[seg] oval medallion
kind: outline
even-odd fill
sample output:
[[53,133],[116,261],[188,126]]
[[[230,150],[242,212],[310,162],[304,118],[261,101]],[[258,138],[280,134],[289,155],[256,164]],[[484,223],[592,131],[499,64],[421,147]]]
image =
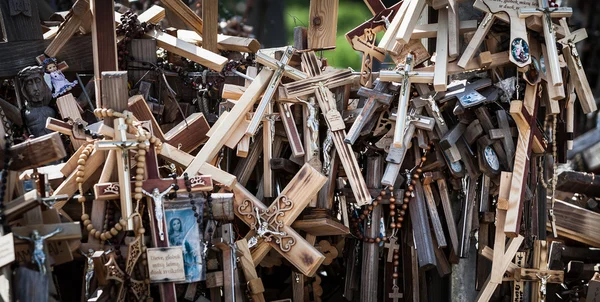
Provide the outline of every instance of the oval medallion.
[[498,158],[496,153],[490,146],[486,146],[484,150],[484,156],[489,166],[494,170],[498,170],[500,167]]
[[516,38],[512,41],[511,46],[511,54],[514,60],[519,63],[524,63],[528,61],[530,57],[529,48],[528,44],[524,39],[520,38]]

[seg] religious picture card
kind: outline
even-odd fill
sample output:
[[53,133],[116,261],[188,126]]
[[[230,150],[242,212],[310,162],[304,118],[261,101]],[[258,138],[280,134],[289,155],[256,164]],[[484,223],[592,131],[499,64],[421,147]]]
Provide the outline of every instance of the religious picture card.
[[[185,275],[185,282],[188,283],[201,281],[205,280],[205,268],[203,259],[204,249],[204,244],[202,236],[200,233],[198,224],[191,204],[189,198],[183,199],[179,198],[175,201],[165,203],[165,215],[169,245],[170,247],[178,246],[182,247]],[[195,197],[195,203],[196,210],[202,218],[204,199],[203,197]]]

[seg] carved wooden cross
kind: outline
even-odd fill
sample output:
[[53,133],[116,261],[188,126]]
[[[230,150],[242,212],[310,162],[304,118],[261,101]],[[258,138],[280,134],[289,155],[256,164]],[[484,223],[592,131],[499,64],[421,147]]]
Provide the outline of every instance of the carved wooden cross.
[[560,23],[565,33],[565,37],[559,41],[563,46],[562,51],[566,61],[575,89],[584,113],[589,113],[597,110],[597,106],[579,55],[576,48],[575,43],[587,38],[587,33],[585,29],[580,29],[571,33],[565,19],[561,19]]
[[[543,32],[548,55],[545,59],[546,65],[554,86],[559,86],[563,85],[562,74],[559,61],[557,48],[556,47],[556,39],[554,27],[552,20],[552,18],[564,18],[572,16],[572,9],[564,7],[558,8],[551,8],[549,5],[548,0],[538,0],[539,7],[534,6],[527,8],[521,8],[518,12],[519,18],[524,19],[530,16],[539,16],[542,18]],[[513,21],[511,18],[511,24]]]
[[520,270],[513,275],[516,280],[530,281],[536,283],[536,287],[532,290],[532,299],[536,300],[540,299],[544,301],[546,297],[546,289],[548,283],[555,283],[560,284],[564,282],[564,270],[550,270],[548,267],[548,253],[547,242],[544,240],[534,240],[533,259],[534,261],[533,268],[520,268]]
[[510,47],[509,60],[521,68],[531,63],[531,58],[529,50],[529,44],[526,30],[525,20],[519,19],[519,9],[530,7],[534,7],[538,1],[536,0],[524,0],[517,3],[504,0],[482,0],[491,13],[505,12],[510,17]]
[[366,123],[370,120],[377,109],[381,106],[390,106],[392,95],[385,93],[388,83],[377,80],[375,82],[375,88],[371,89],[366,87],[361,87],[358,92],[359,95],[368,98],[365,103],[360,113],[357,117],[351,128],[348,131],[344,142],[351,144],[355,142]]
[[505,229],[507,236],[513,237],[518,235],[520,226],[522,212],[522,208],[525,195],[525,188],[527,185],[527,177],[530,165],[529,162],[532,152],[537,153],[543,153],[546,147],[546,142],[542,133],[537,126],[537,114],[538,104],[537,89],[538,85],[527,85],[524,98],[524,101],[511,101],[510,113],[517,125],[519,132],[519,136],[515,154],[514,167],[510,192]]
[[267,207],[253,196],[241,184],[236,184],[232,187],[235,198],[234,209],[236,215],[253,230],[247,236],[250,246],[255,245],[252,256],[256,266],[272,247],[293,264],[299,271],[308,276],[313,275],[325,258],[312,245],[307,242],[290,227],[291,224],[325,183],[327,179],[307,163],[302,168],[284,189],[271,206]]
[[365,2],[373,14],[373,18],[363,23],[346,34],[346,38],[355,50],[363,52],[361,67],[361,77],[360,84],[371,89],[373,82],[371,72],[374,58],[382,62],[385,58],[385,52],[375,45],[376,34],[387,27],[388,20],[392,20],[403,2],[399,2],[391,7],[385,7],[380,0],[365,0]]
[[128,252],[125,271],[121,270],[115,259],[115,253],[110,253],[109,260],[106,264],[108,274],[107,279],[118,281],[120,284],[117,300],[118,302],[125,301],[130,289],[137,300],[143,299],[149,292],[149,284],[142,280],[137,280],[133,278],[133,270],[136,265],[138,260],[142,254],[142,235],[137,235],[135,240],[128,245]]

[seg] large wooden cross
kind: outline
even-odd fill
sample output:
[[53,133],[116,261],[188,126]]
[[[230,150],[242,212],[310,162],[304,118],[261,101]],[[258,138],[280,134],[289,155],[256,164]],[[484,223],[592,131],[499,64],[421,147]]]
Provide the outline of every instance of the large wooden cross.
[[519,232],[522,213],[523,202],[525,197],[530,158],[532,153],[544,153],[546,146],[546,142],[542,133],[537,126],[537,112],[539,100],[537,96],[537,92],[538,85],[527,85],[524,98],[524,101],[511,101],[510,113],[516,123],[519,132],[519,136],[515,154],[514,167],[508,204],[505,228],[504,229],[507,236],[513,237],[517,236]]
[[290,227],[292,223],[326,182],[326,178],[308,164],[305,164],[302,168],[284,189],[271,206],[267,207],[238,183],[232,187],[235,199],[234,204],[235,214],[245,223],[250,226],[252,231],[245,237],[249,238],[249,244],[254,247],[252,254],[254,265],[258,265],[272,247],[295,266],[300,272],[308,276],[312,276],[324,260],[324,256]]

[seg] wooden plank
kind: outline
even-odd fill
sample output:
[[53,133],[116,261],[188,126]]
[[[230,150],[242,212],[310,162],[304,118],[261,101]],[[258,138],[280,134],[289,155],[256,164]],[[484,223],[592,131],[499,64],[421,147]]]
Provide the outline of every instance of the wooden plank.
[[426,0],[413,0],[408,3],[408,7],[404,17],[397,32],[396,39],[405,43],[408,43],[411,37],[411,35],[423,10],[424,10],[426,4]]
[[[369,301],[378,296],[379,284],[378,280],[379,266],[379,245],[367,242],[362,243],[363,252],[361,264],[362,264],[360,295],[362,301]],[[377,156],[371,156],[367,158],[367,171],[366,180],[369,188],[377,189],[381,187],[380,180],[383,173],[383,157],[379,155]],[[375,238],[379,237],[380,231],[380,220],[383,215],[382,205],[373,206],[370,223],[365,218],[364,225],[364,236],[370,238]]]
[[195,175],[202,164],[211,160],[215,157],[227,139],[227,134],[230,129],[234,129],[242,122],[242,118],[252,107],[258,98],[260,93],[264,91],[273,73],[271,70],[264,68],[257,76],[245,92],[238,102],[229,113],[228,118],[216,129],[214,133],[209,139],[186,170],[187,173],[191,175]]
[[338,6],[339,0],[311,0],[309,10],[309,20],[310,20],[307,34],[308,48],[313,50],[322,49],[328,49],[335,48],[336,44],[337,23],[338,15]]
[[185,152],[191,152],[197,148],[209,138],[206,135],[210,127],[206,119],[202,113],[193,113],[170,130],[165,135],[165,140],[170,144]]
[[[595,230],[599,227],[600,218],[600,214],[586,209],[581,208],[563,201],[555,200],[554,213],[556,217],[556,225],[559,236],[564,237],[593,246],[594,247],[600,248],[600,237]],[[551,231],[551,224],[549,219],[547,222],[547,230]]]
[[448,15],[449,13],[447,7],[442,9],[438,10],[438,25],[439,23],[436,45],[436,60],[434,72],[435,72],[433,82],[435,91],[447,91],[447,70],[449,58],[449,42],[448,33],[449,35],[448,26],[449,26],[448,19]]
[[40,196],[37,190],[32,190],[17,198],[5,204],[5,208],[4,213],[8,222],[15,218],[23,214],[29,210],[39,205],[41,202]]
[[218,53],[217,43],[218,25],[219,27],[218,20],[219,15],[218,4],[218,0],[202,0],[202,32],[198,32],[198,34],[201,34],[203,38],[203,48],[212,52]]
[[[91,10],[93,16],[92,27],[92,43],[94,66],[94,73],[97,80],[95,82],[96,108],[100,108],[103,101],[101,81],[98,81],[101,77],[102,72],[109,71],[116,71],[118,67],[118,59],[116,45],[115,14],[114,16],[114,2],[110,1],[96,0],[90,0]],[[112,109],[118,110],[116,107]]]
[[240,264],[245,278],[248,283],[250,293],[253,301],[263,302],[265,301],[263,293],[264,291],[264,287],[261,280],[258,276],[256,272],[249,248],[246,239],[242,239],[237,241],[236,241],[235,245],[238,252]]
[[[103,71],[101,74],[102,78],[101,82],[102,94],[101,100],[97,98],[97,108],[101,108],[112,109],[117,112],[122,112],[128,108],[127,99],[128,101],[128,82],[127,71]],[[107,125],[112,126],[115,119],[106,117],[108,118],[104,118],[104,124]]]
[[293,229],[298,229],[306,232],[315,236],[324,236],[345,235],[349,234],[349,229],[339,222],[328,217],[324,218],[312,219],[306,219],[295,221],[292,225]]
[[152,125],[152,134],[162,141],[166,141],[165,135],[160,127],[147,103],[142,95],[135,95],[128,98],[128,102],[127,109],[132,112],[135,117],[138,121],[150,121]]
[[[251,53],[256,53],[260,48],[260,43],[256,39],[250,38],[233,36],[218,34],[217,37],[217,47],[219,50],[232,51],[246,52]],[[177,37],[182,40],[199,46],[203,46],[203,38],[194,31],[179,29],[177,32]]]
[[[437,23],[432,23],[428,24],[420,24],[416,26],[411,36],[411,39],[419,39],[432,38],[436,38],[439,26]],[[460,21],[460,25],[459,32],[461,34],[474,31],[478,28],[477,25],[477,20],[466,20],[464,21]]]
[[148,9],[138,16],[138,20],[141,22],[158,23],[163,19],[165,18],[166,14],[166,13],[165,9],[157,5],[154,5]]
[[[70,13],[70,18],[63,22],[59,28],[60,29],[52,41],[43,53],[49,57],[56,57],[71,37],[78,31],[84,20],[91,20],[93,17],[90,10],[90,3],[86,0],[79,0],[74,3]],[[46,38],[46,34],[44,34],[44,38]]]
[[[99,167],[103,164],[105,160],[105,156],[104,151],[100,150],[94,150],[87,159],[86,163],[84,179],[84,183],[90,178]],[[78,190],[77,182],[75,181],[77,172],[77,169],[70,174],[54,192],[52,196],[64,194],[71,196]],[[56,202],[53,207],[59,210],[66,204],[68,200]]]

